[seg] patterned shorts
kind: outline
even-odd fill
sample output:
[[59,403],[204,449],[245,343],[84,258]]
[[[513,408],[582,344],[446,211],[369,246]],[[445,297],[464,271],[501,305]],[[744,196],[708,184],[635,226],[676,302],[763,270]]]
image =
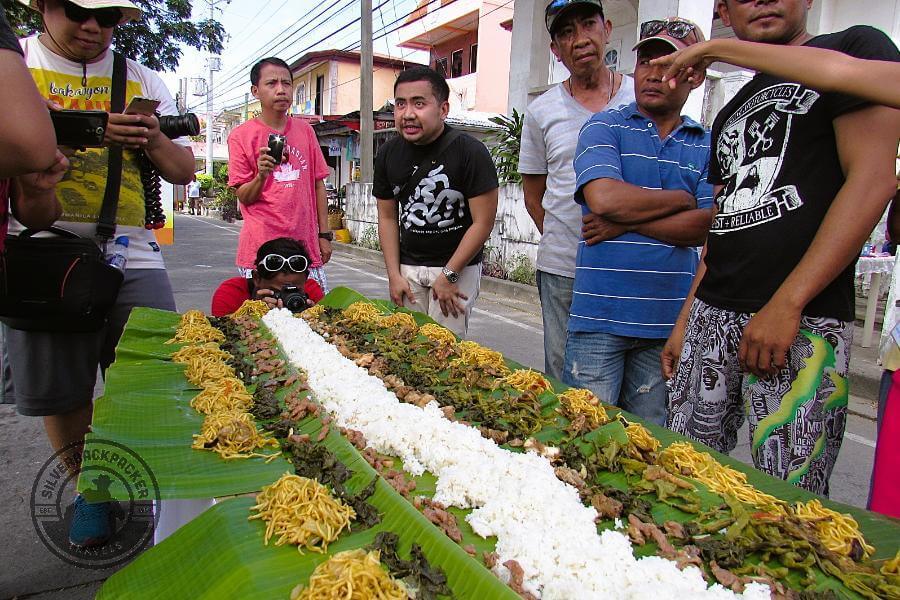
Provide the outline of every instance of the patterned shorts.
[[818,494],[828,495],[828,481],[840,449],[847,419],[849,357],[852,338],[852,323],[829,318],[802,317],[799,331],[789,351],[785,368],[775,376],[762,380],[741,371],[738,356],[742,333],[752,315],[712,307],[695,299],[686,328],[681,357],[675,376],[670,382],[667,427],[724,453],[735,449],[738,429],[748,416],[752,456],[756,468]]

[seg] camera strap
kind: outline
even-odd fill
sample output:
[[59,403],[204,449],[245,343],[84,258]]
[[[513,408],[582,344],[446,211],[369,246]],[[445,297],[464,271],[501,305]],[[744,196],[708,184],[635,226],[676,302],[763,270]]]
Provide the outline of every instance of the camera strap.
[[[114,237],[116,229],[116,216],[122,178],[123,147],[111,144],[108,148],[108,168],[105,191],[97,228],[97,238],[104,244]],[[125,108],[125,100],[127,73],[127,65],[125,57],[118,52],[113,51],[113,70],[111,86],[111,113],[122,113]]]
[[457,130],[447,127],[447,130],[432,151],[427,153],[417,166],[416,169],[395,197],[397,201],[402,203],[404,198],[411,196],[413,192],[418,185],[427,175],[432,167],[452,143],[460,134]]

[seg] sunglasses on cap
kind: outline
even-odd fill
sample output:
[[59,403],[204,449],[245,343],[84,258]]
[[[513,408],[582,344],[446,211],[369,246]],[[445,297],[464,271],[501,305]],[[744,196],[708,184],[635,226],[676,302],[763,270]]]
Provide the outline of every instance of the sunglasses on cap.
[[308,266],[308,259],[302,255],[294,255],[287,257],[282,256],[278,254],[267,254],[257,265],[257,267],[272,273],[277,273],[281,271],[286,267],[296,273],[303,273],[307,271]]
[[110,28],[115,26],[123,19],[123,13],[118,7],[111,7],[96,9],[88,9],[65,0],[61,0],[66,17],[70,20],[77,23],[83,23],[93,17],[101,28]]
[[652,20],[642,23],[640,31],[640,38],[641,40],[658,35],[664,31],[669,36],[675,39],[682,40],[692,33],[696,27],[693,23],[676,19],[671,20]]

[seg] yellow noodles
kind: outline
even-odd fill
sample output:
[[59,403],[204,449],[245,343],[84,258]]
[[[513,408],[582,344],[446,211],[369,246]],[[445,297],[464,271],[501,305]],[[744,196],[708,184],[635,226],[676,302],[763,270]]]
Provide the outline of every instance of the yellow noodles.
[[570,388],[558,396],[564,416],[570,420],[573,420],[581,414],[585,417],[589,429],[593,430],[609,422],[610,420],[604,408],[600,403],[598,399],[591,391],[586,389]]
[[551,389],[551,384],[541,373],[528,369],[521,369],[512,372],[507,376],[496,381],[495,386],[508,385],[517,390],[523,392],[531,391],[538,394]]
[[271,485],[263,487],[257,497],[257,503],[251,510],[257,512],[248,519],[262,519],[268,523],[264,537],[266,545],[274,534],[278,536],[274,545],[297,544],[300,552],[306,549],[321,553],[327,551],[328,544],[335,540],[344,529],[349,529],[351,520],[356,516],[353,509],[332,496],[326,487],[314,480],[287,473]]
[[216,412],[239,411],[246,411],[253,405],[253,398],[247,391],[242,381],[234,377],[225,377],[202,384],[204,389],[191,400],[191,407],[203,414],[210,414]]
[[313,320],[317,320],[321,318],[325,311],[325,307],[323,305],[317,304],[301,312],[299,316],[305,320],[309,321]]
[[343,312],[344,316],[354,321],[363,322],[371,322],[376,321],[381,318],[382,314],[377,307],[370,303],[360,301],[350,304]]
[[645,451],[654,452],[658,450],[660,446],[660,442],[654,437],[646,427],[636,422],[632,422],[627,425],[625,429],[631,443],[635,445],[638,449]]
[[214,360],[225,360],[230,358],[230,354],[220,349],[219,345],[214,342],[207,342],[195,345],[186,345],[171,355],[173,362],[184,364],[190,363],[194,358],[199,357]]
[[448,329],[435,323],[428,323],[423,325],[419,329],[419,333],[427,337],[436,342],[443,344],[455,344],[457,340],[456,336]]
[[866,557],[874,553],[875,549],[866,542],[855,519],[849,515],[839,513],[823,506],[819,500],[814,499],[804,503],[798,503],[793,506],[795,514],[801,519],[809,522],[816,530],[820,539],[825,547],[832,551],[846,556],[852,553],[854,539],[860,544]]
[[300,585],[291,593],[291,600],[407,600],[408,593],[404,585],[390,577],[385,571],[380,562],[380,555],[377,550],[366,553],[362,548],[339,553],[317,567],[310,577],[309,586],[303,590]]
[[712,491],[722,495],[727,494],[744,503],[782,515],[787,514],[787,507],[784,502],[770,495],[761,492],[747,482],[746,474],[721,464],[708,453],[697,451],[689,442],[678,442],[672,444],[661,452],[659,456],[660,464],[674,474],[686,475],[703,483]]
[[208,449],[215,452],[225,459],[248,458],[256,456],[265,457],[271,460],[281,452],[267,455],[254,452],[254,450],[270,447],[279,448],[278,441],[266,435],[261,435],[256,428],[254,419],[249,413],[238,411],[215,412],[206,416],[202,425],[200,434],[195,434],[192,449]]
[[221,342],[225,339],[223,333],[212,326],[204,314],[197,310],[188,310],[182,317],[174,338],[166,342],[169,343],[178,342],[185,343]]
[[193,357],[187,365],[185,371],[186,378],[192,383],[196,385],[205,385],[212,381],[228,377],[235,378],[235,373],[232,367],[228,365],[220,359],[219,360],[207,358],[202,357]]
[[380,327],[388,328],[409,329],[415,331],[418,326],[413,317],[408,313],[397,312],[380,318],[379,323]]
[[484,347],[477,343],[472,341],[462,341],[457,346],[460,356],[455,362],[460,361],[465,364],[470,366],[491,368],[503,374],[511,372],[503,360],[502,354]]
[[728,494],[745,503],[784,516],[792,513],[815,529],[824,546],[832,551],[846,556],[851,554],[854,540],[858,542],[866,557],[874,552],[874,548],[866,543],[855,519],[824,507],[819,500],[799,503],[789,508],[786,503],[770,495],[761,492],[747,482],[746,475],[719,463],[710,454],[699,452],[686,442],[679,442],[671,445],[659,454],[660,463],[673,473],[687,475],[705,484],[712,491],[723,495]]
[[253,300],[249,299],[244,301],[238,309],[230,315],[231,318],[236,319],[249,316],[258,318],[262,318],[268,312],[270,308],[268,304],[262,300]]

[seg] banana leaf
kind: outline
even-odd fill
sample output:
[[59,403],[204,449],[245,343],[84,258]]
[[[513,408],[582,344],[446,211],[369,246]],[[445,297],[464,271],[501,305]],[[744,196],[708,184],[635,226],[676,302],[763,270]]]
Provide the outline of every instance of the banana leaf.
[[[517,598],[517,596],[479,562],[448,538],[380,477],[375,492],[368,501],[381,514],[381,522],[370,529],[346,532],[330,545],[326,555],[310,552],[300,554],[294,546],[275,546],[272,539],[267,547],[264,543],[265,524],[260,520],[249,521],[250,509],[256,500],[246,497],[229,499],[212,507],[110,578],[101,589],[98,598],[214,598],[229,597],[269,599],[289,597],[291,589],[299,583],[305,584],[315,567],[335,553],[371,544],[378,532],[385,531],[396,533],[400,539],[400,552],[407,556],[412,543],[419,543],[432,566],[441,567],[455,598]],[[366,486],[377,474],[349,442],[333,430],[322,443],[354,473],[345,486],[353,493]],[[299,431],[316,437],[323,426],[317,418],[309,418],[300,425]]]
[[[174,336],[180,316],[175,313],[151,309],[137,309],[132,312],[117,349],[116,360],[107,373],[104,395],[95,401],[92,430],[86,437],[86,450],[99,446],[98,440],[111,441],[123,445],[141,457],[155,477],[160,499],[213,498],[256,491],[292,468],[290,464],[280,457],[267,464],[262,458],[223,460],[216,453],[191,449],[193,435],[199,432],[204,417],[190,407],[190,401],[199,390],[184,378],[184,366],[171,362],[169,355],[180,347],[164,343]],[[130,500],[130,494],[118,477],[114,477],[109,493],[115,500]],[[86,451],[85,472],[92,472],[91,467],[110,469]],[[79,492],[90,490],[93,484],[90,478],[79,478]]]
[[[143,597],[145,588],[175,598],[189,589],[192,595],[203,595],[205,590],[241,590],[238,596],[269,597],[287,592],[297,583],[303,583],[322,556],[316,555],[295,566],[297,549],[261,546],[261,523],[244,521],[252,500],[234,499],[218,505],[179,531],[156,549],[152,549],[107,583],[101,597]],[[117,362],[110,371],[111,390],[106,395],[128,393],[128,402],[116,402],[116,410],[95,415],[95,426],[116,428],[129,402],[142,407],[155,395],[167,397],[168,415],[151,426],[144,412],[141,427],[133,426],[128,433],[134,443],[147,442],[151,447],[179,440],[184,433],[175,421],[197,415],[186,405],[194,393],[179,370],[166,360],[168,347],[160,345],[172,336],[179,315],[143,309],[134,312],[117,351]],[[900,539],[898,523],[875,514],[827,501],[828,506],[855,516],[869,541],[877,547],[879,558],[892,556]],[[710,452],[720,461],[748,474],[750,481],[762,490],[789,501],[813,499],[812,494],[764,474],[696,443],[699,450]],[[352,470],[371,471],[370,467],[344,439],[332,431],[325,442]],[[224,494],[209,492],[223,482],[210,482],[206,493],[190,494],[190,487],[197,482],[165,473],[162,479],[170,482],[171,498],[206,497]],[[491,583],[500,585],[498,594],[512,593],[474,560],[427,521],[422,526],[467,563],[484,571]],[[463,545],[471,544],[479,551],[493,551],[495,539],[481,540],[463,520],[467,511],[452,509],[463,533]],[[326,297],[324,304],[340,308],[366,298],[351,290],[339,288]],[[224,466],[229,480],[235,476],[234,467],[249,461],[223,461],[212,453],[187,452],[185,468],[197,467],[195,455],[205,456]],[[692,516],[657,502],[652,509],[655,520],[688,521]],[[372,539],[379,528],[345,536],[329,548],[330,553],[366,544],[342,546],[344,539]],[[243,484],[255,490],[291,468],[282,466],[264,478],[248,476]],[[415,495],[433,496],[435,480],[429,472],[418,478]],[[408,517],[425,520],[409,503],[389,488],[399,505],[390,507],[390,513],[406,511]],[[685,438],[659,427],[644,424],[665,445]],[[622,488],[628,488],[622,473],[609,473],[602,483]],[[154,388],[137,392],[132,384],[143,372],[153,383]],[[539,436],[549,444],[562,438],[562,430],[549,427]],[[828,588],[848,593],[836,580],[823,576],[819,578],[819,589]],[[315,419],[302,425],[301,431],[316,435],[320,426]],[[700,487],[705,506],[720,502],[718,497]],[[221,557],[222,565],[198,563],[197,557]],[[244,543],[255,526],[259,543],[252,547]],[[654,554],[656,548],[649,544],[635,549],[638,555]],[[175,457],[160,457],[159,464],[166,468],[176,463]],[[388,527],[400,535],[404,549],[413,542],[406,534]],[[458,597],[501,597],[494,593],[478,595],[461,594],[453,587]],[[436,558],[425,548],[430,561],[446,569],[441,557]],[[185,413],[176,419],[171,411],[173,402]],[[392,309],[390,302],[375,302],[386,313]],[[253,573],[258,571],[268,574],[259,582]],[[431,320],[422,315],[415,315],[420,324]],[[244,588],[234,579],[251,580]],[[191,433],[198,431],[200,422],[191,426]],[[380,480],[378,496],[387,485]],[[206,467],[199,467],[199,474],[208,475]],[[511,368],[521,368],[519,364],[509,361]],[[255,552],[260,546],[266,551],[260,555]],[[566,387],[552,382],[559,391]],[[629,420],[641,420],[628,414]]]
[[[856,519],[865,537],[876,548],[875,559],[892,558],[900,548],[900,521],[871,512],[824,498],[781,480],[770,476],[746,464],[653,423],[644,422],[641,418],[607,405],[610,417],[622,411],[629,421],[642,423],[665,447],[675,442],[689,442],[700,451],[708,452],[721,463],[746,474],[749,482],[760,490],[791,503],[818,499],[827,507],[842,513],[848,513]],[[352,289],[339,287],[332,290],[320,303],[332,308],[345,308],[355,301],[370,301],[386,312],[398,309],[392,303],[385,301],[371,301]],[[545,444],[559,443],[565,435],[558,423],[542,429],[535,437]],[[654,509],[654,516],[662,520],[672,519],[683,522],[688,520],[685,514],[667,505],[656,505]],[[625,488],[627,484],[623,475],[611,473],[605,483]],[[550,379],[557,393],[568,388],[560,382]],[[522,369],[527,367],[513,361],[505,360],[511,369]],[[707,501],[719,501],[718,495],[707,496]]]

